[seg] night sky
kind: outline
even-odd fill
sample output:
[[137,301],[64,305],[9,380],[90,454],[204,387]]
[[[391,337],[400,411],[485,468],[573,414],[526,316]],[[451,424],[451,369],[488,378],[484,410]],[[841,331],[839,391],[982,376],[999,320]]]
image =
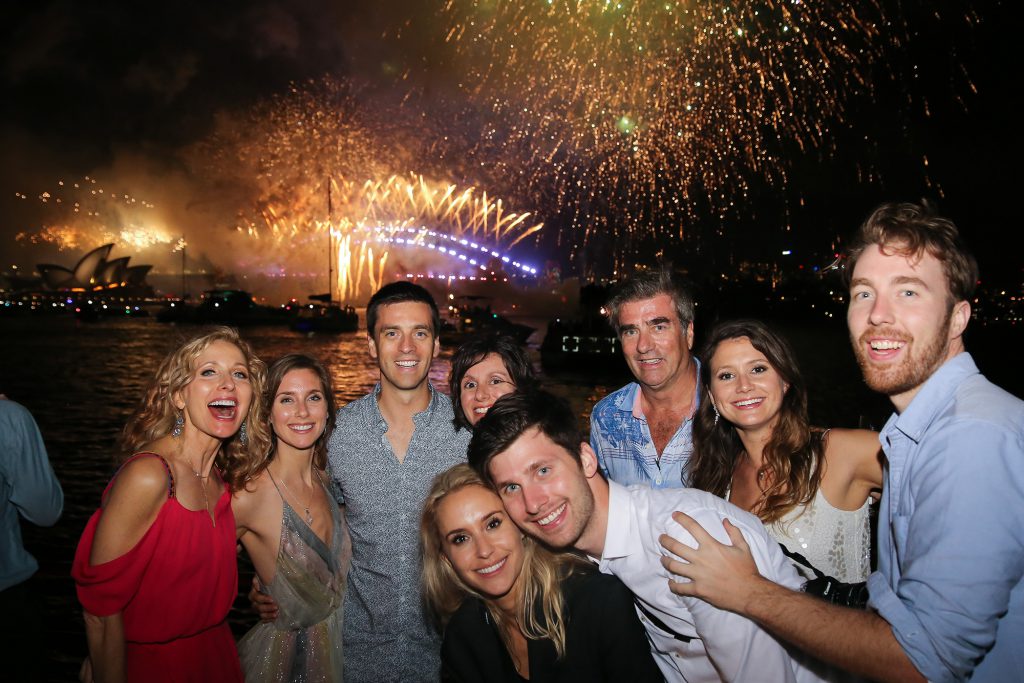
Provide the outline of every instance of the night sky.
[[[217,248],[234,215],[227,203],[204,211],[210,200],[192,165],[197,147],[228,121],[298,84],[329,76],[350,84],[360,117],[415,143],[403,162],[419,170],[503,194],[544,219],[548,227],[533,249],[573,270],[589,265],[598,271],[612,267],[598,255],[628,249],[641,261],[660,256],[683,263],[697,255],[772,260],[786,247],[811,262],[822,259],[879,201],[930,198],[955,221],[979,255],[983,276],[1017,287],[1022,280],[1021,238],[1016,198],[1020,191],[1020,118],[1013,104],[1021,64],[1020,49],[1013,45],[1010,9],[995,3],[945,3],[942,17],[917,4],[883,3],[887,15],[900,19],[898,46],[888,46],[877,63],[868,64],[871,96],[852,88],[845,122],[829,125],[828,149],[803,149],[782,139],[777,145],[786,160],[787,183],[750,174],[747,190],[729,212],[705,210],[696,198],[683,237],[601,233],[584,240],[557,199],[525,195],[521,187],[494,187],[502,176],[480,145],[486,109],[464,103],[467,74],[448,53],[440,11],[416,0],[358,3],[324,0],[229,2],[156,4],[48,2],[7,5],[3,11],[0,74],[4,95],[0,108],[0,269],[30,269],[38,261],[71,262],[86,249],[56,250],[52,244],[30,244],[24,236],[41,230],[54,215],[37,197],[57,184],[90,175],[109,188],[154,203],[171,231],[181,229],[204,258],[229,271],[233,264],[218,263]],[[138,259],[170,267],[169,248],[140,253]],[[602,212],[599,200],[588,211]]]

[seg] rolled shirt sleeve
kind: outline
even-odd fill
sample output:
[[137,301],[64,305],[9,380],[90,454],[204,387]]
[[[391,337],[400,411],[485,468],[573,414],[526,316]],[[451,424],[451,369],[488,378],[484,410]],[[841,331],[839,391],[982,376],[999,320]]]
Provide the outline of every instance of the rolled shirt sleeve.
[[930,431],[914,449],[917,455],[901,474],[905,490],[890,492],[891,522],[884,535],[891,535],[891,556],[880,558],[880,571],[871,575],[868,585],[872,606],[891,626],[896,638],[914,665],[932,682],[956,681],[967,678],[993,646],[1000,623],[1024,574],[1024,453],[1019,434],[998,425],[979,425],[977,420],[953,421],[940,430]]

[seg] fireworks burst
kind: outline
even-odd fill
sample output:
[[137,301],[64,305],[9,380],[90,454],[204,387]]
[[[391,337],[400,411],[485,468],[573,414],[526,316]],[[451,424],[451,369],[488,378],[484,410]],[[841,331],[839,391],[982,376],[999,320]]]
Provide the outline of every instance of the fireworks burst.
[[[171,243],[173,239],[165,228],[153,224],[157,221],[152,214],[155,207],[152,203],[120,191],[111,191],[93,177],[85,176],[82,180],[67,182],[59,179],[54,188],[40,192],[35,199],[47,205],[42,227],[33,231],[22,231],[16,235],[16,241],[25,244],[53,244],[60,250],[91,250],[103,244],[110,243],[139,252],[154,245]],[[19,192],[15,195],[22,200],[29,200],[29,194]]]
[[199,166],[209,175],[221,202],[232,206],[237,219],[234,228],[245,237],[264,263],[250,264],[292,271],[322,268],[330,235],[336,279],[330,284],[341,300],[352,300],[380,285],[393,250],[398,247],[442,254],[441,260],[455,259],[460,268],[489,273],[487,262],[497,257],[521,269],[525,267],[496,249],[502,244],[507,249],[543,227],[528,213],[510,211],[503,201],[473,187],[461,188],[452,183],[431,181],[415,174],[399,175],[392,170],[404,164],[405,154],[381,141],[386,137],[361,122],[348,88],[339,81],[327,79],[300,87],[255,107],[247,116],[224,120],[219,131],[194,151]]
[[643,2],[624,0],[551,0],[523,3],[494,0],[448,0],[445,13],[450,25],[447,37],[467,65],[470,94],[496,114],[485,143],[498,151],[504,174],[517,178],[530,195],[573,208],[569,221],[587,237],[609,229],[620,241],[681,233],[698,204],[724,213],[746,194],[753,174],[779,185],[787,179],[782,149],[829,149],[830,126],[842,121],[847,97],[869,90],[868,65],[877,52],[881,14],[876,2],[849,0],[828,3],[776,0],[753,2]]

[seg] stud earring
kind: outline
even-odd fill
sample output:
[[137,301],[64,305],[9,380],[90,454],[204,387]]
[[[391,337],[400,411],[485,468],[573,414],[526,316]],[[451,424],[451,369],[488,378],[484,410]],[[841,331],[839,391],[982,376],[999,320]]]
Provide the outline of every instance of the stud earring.
[[247,431],[246,422],[243,422],[240,428],[239,433],[239,440],[242,445],[245,446],[248,444],[248,438]]
[[171,432],[172,437],[176,438],[181,436],[183,428],[184,423],[183,414],[178,412],[175,417],[175,422]]

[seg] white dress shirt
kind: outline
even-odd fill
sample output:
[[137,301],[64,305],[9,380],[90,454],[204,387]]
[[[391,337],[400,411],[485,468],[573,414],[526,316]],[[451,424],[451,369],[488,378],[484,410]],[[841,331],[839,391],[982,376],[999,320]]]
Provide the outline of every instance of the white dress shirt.
[[[709,493],[692,489],[654,490],[644,486],[625,487],[610,481],[608,524],[600,570],[615,575],[632,591],[644,609],[637,609],[652,641],[652,652],[667,681],[695,683],[726,681],[805,682],[827,680],[824,668],[803,654],[790,650],[750,620],[733,613],[720,610],[697,598],[676,596],[668,589],[669,574],[658,561],[665,552],[657,540],[663,532],[694,548],[697,544],[691,535],[670,517],[675,510],[688,514],[718,540],[731,545],[721,521],[727,518],[742,531],[762,576],[796,590],[804,582],[755,516]],[[656,625],[643,610],[653,613],[672,632],[693,639],[686,643]]]

